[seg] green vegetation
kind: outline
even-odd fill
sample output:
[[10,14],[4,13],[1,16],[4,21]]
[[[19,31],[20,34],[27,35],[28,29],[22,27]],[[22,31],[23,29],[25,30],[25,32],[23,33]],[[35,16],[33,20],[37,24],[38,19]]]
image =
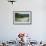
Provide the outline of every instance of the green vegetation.
[[23,14],[15,13],[15,18],[20,18],[29,17],[29,14]]

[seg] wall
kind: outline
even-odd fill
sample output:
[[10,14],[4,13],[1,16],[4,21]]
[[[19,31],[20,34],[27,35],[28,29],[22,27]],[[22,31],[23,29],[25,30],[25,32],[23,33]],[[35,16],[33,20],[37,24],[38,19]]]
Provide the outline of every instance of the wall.
[[[24,32],[30,34],[31,34],[31,38],[34,40],[40,41],[41,40],[46,40],[45,34],[46,36],[46,30],[45,32],[46,28],[44,27],[46,27],[46,23],[45,19],[46,21],[46,16],[44,15],[46,15],[45,11],[46,13],[45,6],[45,2],[44,4],[45,0],[44,1],[42,0],[16,0],[16,1],[13,6],[11,3],[6,0],[0,0],[0,40],[12,40],[10,39],[15,40],[15,38],[16,38],[18,33],[20,32]],[[13,22],[13,11],[32,11],[32,25],[14,25]]]

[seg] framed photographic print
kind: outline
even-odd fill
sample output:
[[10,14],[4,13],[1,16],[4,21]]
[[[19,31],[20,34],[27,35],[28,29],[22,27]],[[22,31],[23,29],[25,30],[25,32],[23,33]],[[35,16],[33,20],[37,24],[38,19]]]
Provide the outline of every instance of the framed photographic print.
[[32,24],[32,12],[30,11],[13,11],[13,24]]

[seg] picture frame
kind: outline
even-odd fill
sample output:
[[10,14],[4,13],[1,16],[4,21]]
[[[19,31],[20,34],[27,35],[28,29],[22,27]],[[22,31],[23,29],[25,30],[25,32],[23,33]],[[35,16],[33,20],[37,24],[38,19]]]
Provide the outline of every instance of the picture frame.
[[30,24],[32,24],[32,11],[13,11],[13,24],[22,25],[20,24],[24,25],[25,23],[25,25]]

